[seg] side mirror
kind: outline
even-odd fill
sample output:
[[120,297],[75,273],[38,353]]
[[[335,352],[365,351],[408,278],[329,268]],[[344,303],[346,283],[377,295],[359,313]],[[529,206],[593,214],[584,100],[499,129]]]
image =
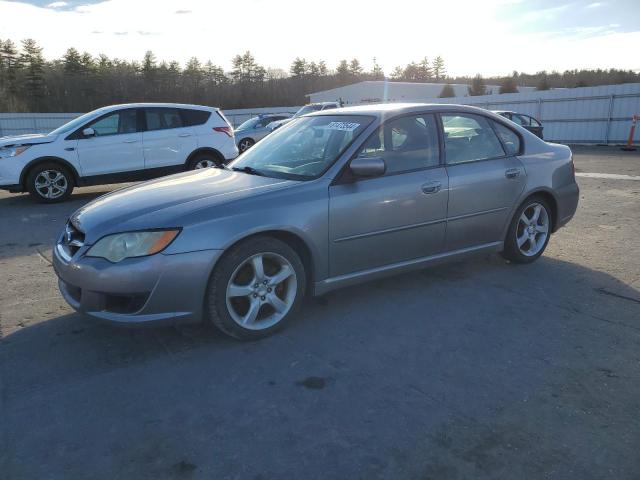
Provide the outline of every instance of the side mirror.
[[386,165],[384,161],[381,157],[359,157],[352,160],[350,164],[350,172],[357,177],[371,177],[382,176],[386,171]]
[[92,137],[96,135],[95,130],[92,128],[87,128],[83,130],[82,133],[84,137]]

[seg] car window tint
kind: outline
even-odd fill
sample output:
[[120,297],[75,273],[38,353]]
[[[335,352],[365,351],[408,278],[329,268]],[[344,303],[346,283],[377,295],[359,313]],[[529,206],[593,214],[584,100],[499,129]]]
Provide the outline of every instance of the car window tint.
[[135,110],[131,109],[115,112],[100,119],[89,125],[95,132],[95,136],[105,136],[118,134],[133,133],[137,132],[137,115]]
[[358,155],[362,157],[381,156],[385,162],[387,175],[411,171],[438,165],[440,156],[435,118],[433,115],[419,115],[415,116],[404,116],[387,122],[377,131],[368,138]]
[[529,117],[522,115],[517,114],[513,114],[512,116],[512,120],[516,123],[523,126],[529,126],[530,124]]
[[455,164],[504,156],[504,151],[488,120],[481,116],[465,114],[459,115],[445,113],[442,117],[446,158],[448,164]]
[[170,108],[149,108],[145,110],[147,130],[156,130],[165,129],[180,128],[184,126],[179,110]]
[[520,138],[514,131],[509,128],[498,122],[493,122],[496,132],[501,140],[506,150],[508,155],[517,155],[520,151]]
[[208,120],[212,112],[201,110],[183,109],[179,112],[181,113],[184,126],[196,126],[205,124]]

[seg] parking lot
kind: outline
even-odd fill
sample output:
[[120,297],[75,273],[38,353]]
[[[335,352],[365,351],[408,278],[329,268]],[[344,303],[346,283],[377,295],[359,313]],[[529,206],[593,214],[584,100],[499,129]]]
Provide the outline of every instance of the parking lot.
[[611,147],[575,147],[575,160],[582,197],[575,219],[552,238],[544,257],[530,266],[514,266],[493,254],[346,289],[310,301],[286,331],[257,343],[238,343],[205,326],[131,330],[98,323],[74,313],[60,297],[50,261],[50,250],[68,215],[111,187],[78,188],[69,202],[42,207],[25,195],[0,194],[0,477],[10,479],[37,478],[66,479],[168,478],[263,479],[529,479],[636,479],[640,477],[640,184],[640,154]]

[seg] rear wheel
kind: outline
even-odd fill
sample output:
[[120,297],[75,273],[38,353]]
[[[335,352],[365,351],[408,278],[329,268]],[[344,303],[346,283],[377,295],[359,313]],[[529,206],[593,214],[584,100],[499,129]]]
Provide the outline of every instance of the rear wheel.
[[551,210],[547,202],[541,197],[533,196],[523,203],[514,216],[505,240],[503,256],[509,260],[518,263],[531,263],[542,255],[550,239],[552,223],[552,217]]
[[234,247],[223,256],[211,277],[206,301],[209,318],[222,332],[241,340],[253,340],[267,336],[282,328],[290,320],[302,301],[305,290],[305,278],[304,267],[297,253],[286,244],[276,239],[267,237],[256,237]]
[[238,144],[238,148],[240,153],[241,153],[247,150],[252,147],[255,143],[254,139],[248,138],[243,138]]
[[26,180],[26,186],[28,191],[36,201],[43,203],[54,203],[66,200],[71,194],[74,188],[74,181],[72,176],[68,169],[57,163],[51,162],[47,162],[35,166],[28,174]]
[[222,163],[221,159],[216,155],[212,153],[200,153],[190,160],[187,166],[188,170],[193,170],[207,168],[221,165]]

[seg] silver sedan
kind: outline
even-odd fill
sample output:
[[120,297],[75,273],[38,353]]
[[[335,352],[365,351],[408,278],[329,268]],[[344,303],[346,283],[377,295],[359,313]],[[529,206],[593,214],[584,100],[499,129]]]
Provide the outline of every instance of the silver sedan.
[[524,129],[488,111],[472,107],[448,105],[389,104],[331,110],[300,117],[273,133],[226,167],[182,173],[119,190],[92,201],[73,214],[54,248],[54,264],[62,294],[72,307],[91,316],[127,324],[206,321],[238,339],[256,339],[282,328],[292,318],[306,294],[321,295],[336,288],[428,266],[442,261],[479,253],[498,252],[514,263],[528,264],[542,255],[553,233],[571,219],[577,207],[578,194],[571,151],[567,146],[546,143]]

